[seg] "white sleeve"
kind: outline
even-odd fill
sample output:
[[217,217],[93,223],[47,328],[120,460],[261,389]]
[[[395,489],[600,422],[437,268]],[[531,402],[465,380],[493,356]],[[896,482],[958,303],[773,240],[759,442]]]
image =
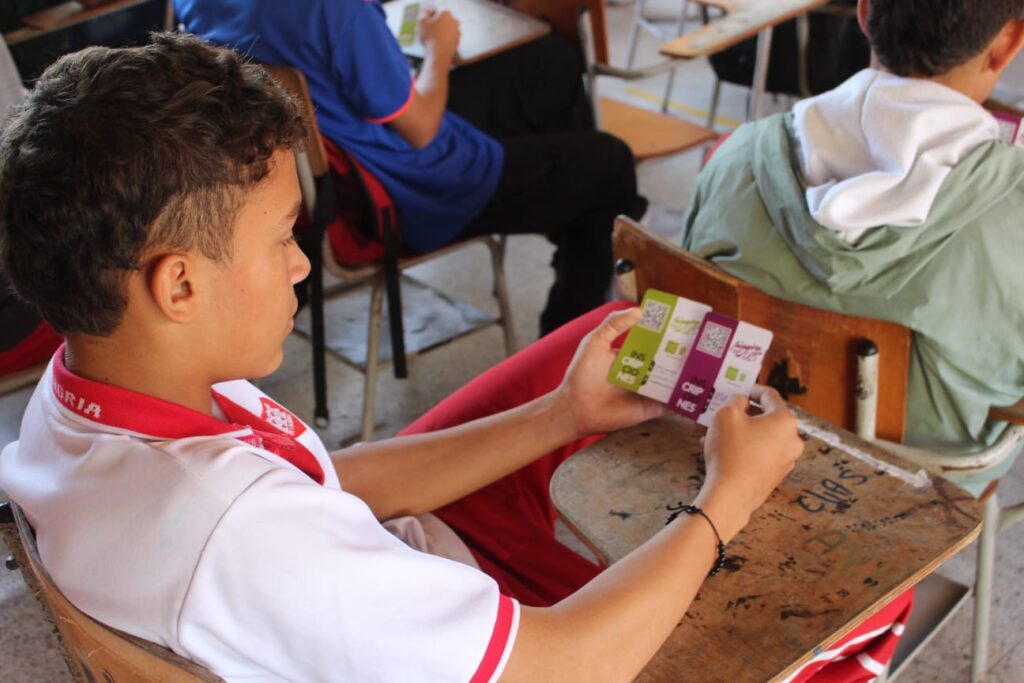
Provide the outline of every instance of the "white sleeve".
[[272,676],[300,681],[490,681],[498,678],[510,652],[518,624],[518,603],[501,595],[493,579],[466,565],[414,551],[385,531],[362,501],[348,493],[322,488],[287,470],[274,470],[259,479],[233,502],[211,535],[199,561],[178,621],[178,643],[189,656],[227,678]]

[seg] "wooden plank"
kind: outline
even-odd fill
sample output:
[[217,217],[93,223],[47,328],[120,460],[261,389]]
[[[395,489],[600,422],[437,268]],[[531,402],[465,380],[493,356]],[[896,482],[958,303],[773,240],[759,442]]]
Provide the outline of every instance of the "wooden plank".
[[3,35],[3,39],[9,46],[14,45],[57,31],[64,30],[76,25],[116,12],[129,9],[136,6],[157,1],[162,2],[167,0],[110,0],[101,4],[85,7],[93,3],[68,2],[38,13],[24,17],[25,27],[13,30]]
[[[840,437],[842,448],[856,449],[871,458],[866,461],[806,434],[805,453],[791,474],[729,546],[725,571],[707,580],[683,620],[637,680],[642,682],[711,681],[754,683],[782,680],[823,648],[830,646],[966,545],[979,533],[983,512],[981,504],[963,490],[822,421],[795,407],[803,426]],[[692,502],[705,478],[699,429],[692,422],[674,415],[610,435],[567,461],[552,478],[552,497],[561,515],[605,557],[615,562],[663,528],[674,504]],[[902,478],[879,469],[879,463],[899,474]]]
[[719,312],[773,330],[774,339],[764,362],[760,381],[778,387],[789,400],[827,420],[851,430],[855,428],[857,372],[856,347],[862,339],[871,339],[879,349],[879,387],[876,431],[881,438],[896,442],[902,442],[905,426],[905,408],[911,341],[911,332],[896,323],[845,315],[773,298],[677,246],[649,233],[627,219],[616,221],[614,240],[616,258],[628,258],[635,264],[637,290],[640,295],[651,287],[706,303]]
[[1008,406],[992,407],[989,412],[988,416],[990,420],[999,420],[1008,422],[1014,424],[1024,424],[1024,398],[1015,404]]
[[0,378],[0,395],[3,395],[37,382],[47,367],[48,361],[45,361],[33,366],[16,371]]
[[578,14],[581,9],[589,10],[591,18],[594,38],[595,59],[597,63],[609,64],[609,54],[606,21],[605,0],[510,0],[509,6],[519,11],[549,22],[556,33],[566,38],[574,44],[579,44],[578,25]]
[[766,28],[775,26],[815,8],[826,4],[829,0],[762,0],[735,3],[738,8],[735,12],[715,20],[700,29],[686,34],[662,46],[661,53],[673,57],[690,59],[707,56],[721,51],[753,36]]
[[602,97],[600,103],[602,129],[614,135],[627,143],[637,161],[675,153],[716,139],[718,134],[707,128],[667,115],[640,108],[614,99]]

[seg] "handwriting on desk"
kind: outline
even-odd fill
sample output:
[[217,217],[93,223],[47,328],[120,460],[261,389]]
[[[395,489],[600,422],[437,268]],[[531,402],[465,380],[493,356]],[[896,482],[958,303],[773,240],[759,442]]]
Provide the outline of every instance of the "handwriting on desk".
[[[831,565],[845,573],[863,568],[872,574],[863,580],[864,585],[879,586],[879,579],[888,580],[892,578],[893,570],[885,560],[879,559],[876,549],[867,544],[850,541],[849,533],[839,530],[829,530],[811,537],[803,542],[803,547],[820,555],[835,557],[835,564]],[[843,552],[832,554],[841,547]],[[837,593],[842,597],[847,597],[841,593]],[[821,573],[814,570],[815,574]]]
[[[825,478],[813,489],[803,489],[796,501],[805,512],[816,513],[830,510],[834,513],[843,513],[857,501],[853,489],[867,482],[868,476],[855,473],[846,466],[840,466],[835,478]],[[822,447],[823,452],[828,447]]]

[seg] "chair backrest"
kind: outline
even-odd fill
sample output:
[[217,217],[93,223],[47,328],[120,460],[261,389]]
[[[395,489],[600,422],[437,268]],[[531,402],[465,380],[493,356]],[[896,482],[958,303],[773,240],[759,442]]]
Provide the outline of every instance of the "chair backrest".
[[290,94],[302,113],[305,120],[307,133],[304,141],[305,153],[308,158],[310,169],[315,177],[319,178],[329,172],[329,162],[327,152],[318,127],[312,100],[304,74],[297,68],[281,65],[263,65],[268,74]]
[[661,70],[662,64],[643,70],[624,70],[600,64],[598,50],[607,41],[604,36],[598,34],[596,28],[603,25],[603,20],[598,22],[591,9],[582,8],[578,15],[578,38],[584,59],[586,83],[597,127],[616,136],[627,144],[637,161],[659,157],[683,151],[714,139],[717,135],[708,128],[687,122],[672,115],[656,112],[608,97],[601,97],[598,92],[598,76],[603,75],[630,80],[642,77],[644,72],[654,73]]
[[864,339],[871,340],[878,348],[879,375],[877,419],[878,437],[897,442],[903,439],[905,420],[905,405],[911,341],[911,331],[895,323],[840,314],[775,298],[724,272],[712,264],[646,231],[628,218],[620,217],[616,222],[614,240],[615,257],[628,259],[635,265],[636,291],[641,295],[650,287],[705,303],[720,313],[772,330],[774,338],[764,363],[760,381],[775,387],[793,403],[824,419],[853,431],[855,426],[857,395],[857,348]]
[[581,11],[589,11],[593,33],[593,45],[596,61],[602,64],[609,64],[609,53],[606,23],[605,0],[511,0],[508,4],[512,8],[529,15],[547,20],[552,26],[556,33],[568,39],[574,44],[579,44],[580,40],[578,32],[578,16]]
[[379,226],[379,216],[375,221],[373,213],[391,212],[392,224],[397,223],[392,202],[383,184],[358,162],[320,134],[313,103],[304,74],[292,66],[263,64],[264,69],[291,95],[306,122],[306,133],[302,148],[295,151],[296,165],[307,215],[314,222],[319,220],[325,234],[321,250],[325,265],[336,276],[346,280],[366,276],[377,270],[373,265],[385,257],[382,235],[371,238],[369,233]]
[[56,632],[63,655],[75,680],[91,683],[223,683],[223,679],[163,647],[104,626],[76,609],[55,585],[40,560],[32,529],[19,507],[11,501],[0,507],[0,531],[31,593],[35,595]]

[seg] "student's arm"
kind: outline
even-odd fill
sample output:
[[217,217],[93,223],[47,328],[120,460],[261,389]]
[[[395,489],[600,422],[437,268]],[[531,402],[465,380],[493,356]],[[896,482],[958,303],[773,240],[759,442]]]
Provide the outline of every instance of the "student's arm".
[[448,90],[448,75],[456,52],[460,37],[458,21],[447,11],[439,12],[431,7],[424,7],[419,20],[419,33],[425,48],[425,58],[415,84],[413,95],[408,108],[388,124],[411,145],[417,148],[426,147],[433,139],[438,131],[447,106]]
[[666,413],[665,406],[609,385],[605,378],[615,355],[610,343],[640,318],[639,308],[610,315],[605,322],[582,341],[561,385],[549,394],[511,410],[445,430],[364,444],[332,454],[343,488],[366,502],[380,520],[431,511],[462,497],[518,469],[549,452],[583,436],[627,427]]
[[[716,557],[716,539],[708,522],[698,515],[681,516],[650,540],[571,596],[551,608],[522,607],[517,637],[501,680],[505,683],[554,679],[561,682],[632,681],[682,619]],[[802,448],[794,419],[775,390],[759,389],[756,394],[766,412],[761,416],[747,417],[744,400],[734,400],[715,415],[705,445],[708,478],[695,502],[714,522],[726,543],[747,523],[751,514],[790,471]]]

